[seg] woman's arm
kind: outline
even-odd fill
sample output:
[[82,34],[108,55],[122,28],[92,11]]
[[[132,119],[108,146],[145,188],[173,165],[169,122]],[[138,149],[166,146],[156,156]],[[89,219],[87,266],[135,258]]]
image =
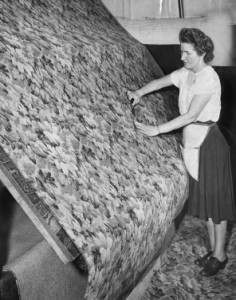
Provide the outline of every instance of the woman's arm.
[[171,80],[170,75],[167,75],[163,77],[152,81],[147,84],[141,88],[135,91],[127,91],[127,94],[130,101],[133,100],[133,105],[135,105],[139,102],[141,97],[152,92],[160,89],[171,85],[173,84]]
[[147,84],[141,88],[137,90],[137,91],[141,97],[152,92],[168,86],[173,84],[170,78],[170,75],[167,75],[163,77],[152,81]]
[[144,134],[150,136],[155,136],[160,134],[165,133],[178,129],[196,121],[199,115],[207,103],[210,99],[210,95],[206,95],[200,95],[194,96],[194,97],[189,108],[188,112],[175,118],[172,120],[157,126],[144,125],[144,124],[135,121],[135,126]]

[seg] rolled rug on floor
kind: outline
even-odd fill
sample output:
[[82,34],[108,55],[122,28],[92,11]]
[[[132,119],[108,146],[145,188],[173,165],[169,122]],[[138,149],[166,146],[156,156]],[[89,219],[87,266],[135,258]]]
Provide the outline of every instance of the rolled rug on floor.
[[[140,276],[156,256],[175,217],[182,207],[187,195],[187,176],[180,153],[179,135],[175,133],[153,138],[145,137],[134,130],[131,108],[125,92],[136,89],[154,78],[164,75],[144,46],[131,37],[118,23],[99,0],[18,0],[14,1],[2,0],[0,14],[1,35],[0,44],[1,61],[0,100],[0,179],[18,202],[63,262],[67,263],[80,257],[83,261],[80,268],[88,270],[88,282],[85,297],[89,299],[117,299],[127,290],[136,283]],[[140,121],[151,124],[158,124],[177,115],[176,94],[169,90],[147,96],[137,109],[136,116]]]

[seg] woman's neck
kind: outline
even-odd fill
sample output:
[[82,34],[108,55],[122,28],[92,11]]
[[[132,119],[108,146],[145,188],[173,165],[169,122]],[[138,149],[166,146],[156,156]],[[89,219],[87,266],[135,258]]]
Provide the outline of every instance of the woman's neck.
[[192,71],[193,73],[197,73],[203,70],[207,65],[204,61],[202,61],[192,69]]

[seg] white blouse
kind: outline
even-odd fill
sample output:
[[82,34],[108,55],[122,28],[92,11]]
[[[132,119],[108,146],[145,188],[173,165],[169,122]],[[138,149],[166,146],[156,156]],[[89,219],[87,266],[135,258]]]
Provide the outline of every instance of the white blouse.
[[[216,122],[219,119],[221,107],[221,86],[219,78],[217,74],[211,66],[206,66],[201,71],[194,73],[186,68],[182,68],[171,73],[170,76],[172,83],[179,88],[179,110],[181,115],[187,112],[189,108],[194,96],[201,95],[209,95],[210,99],[204,107],[196,120],[201,122],[212,121]],[[199,151],[199,149],[205,138],[210,127],[194,124],[189,124],[183,128],[183,155],[186,167],[192,177],[198,180]]]

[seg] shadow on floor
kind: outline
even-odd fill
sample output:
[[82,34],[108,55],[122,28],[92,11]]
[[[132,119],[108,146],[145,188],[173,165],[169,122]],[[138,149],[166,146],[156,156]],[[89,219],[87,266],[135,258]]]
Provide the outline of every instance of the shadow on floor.
[[0,277],[2,272],[2,268],[6,263],[8,258],[9,248],[9,240],[10,234],[12,227],[12,225],[15,209],[16,204],[14,199],[5,187],[0,188]]

